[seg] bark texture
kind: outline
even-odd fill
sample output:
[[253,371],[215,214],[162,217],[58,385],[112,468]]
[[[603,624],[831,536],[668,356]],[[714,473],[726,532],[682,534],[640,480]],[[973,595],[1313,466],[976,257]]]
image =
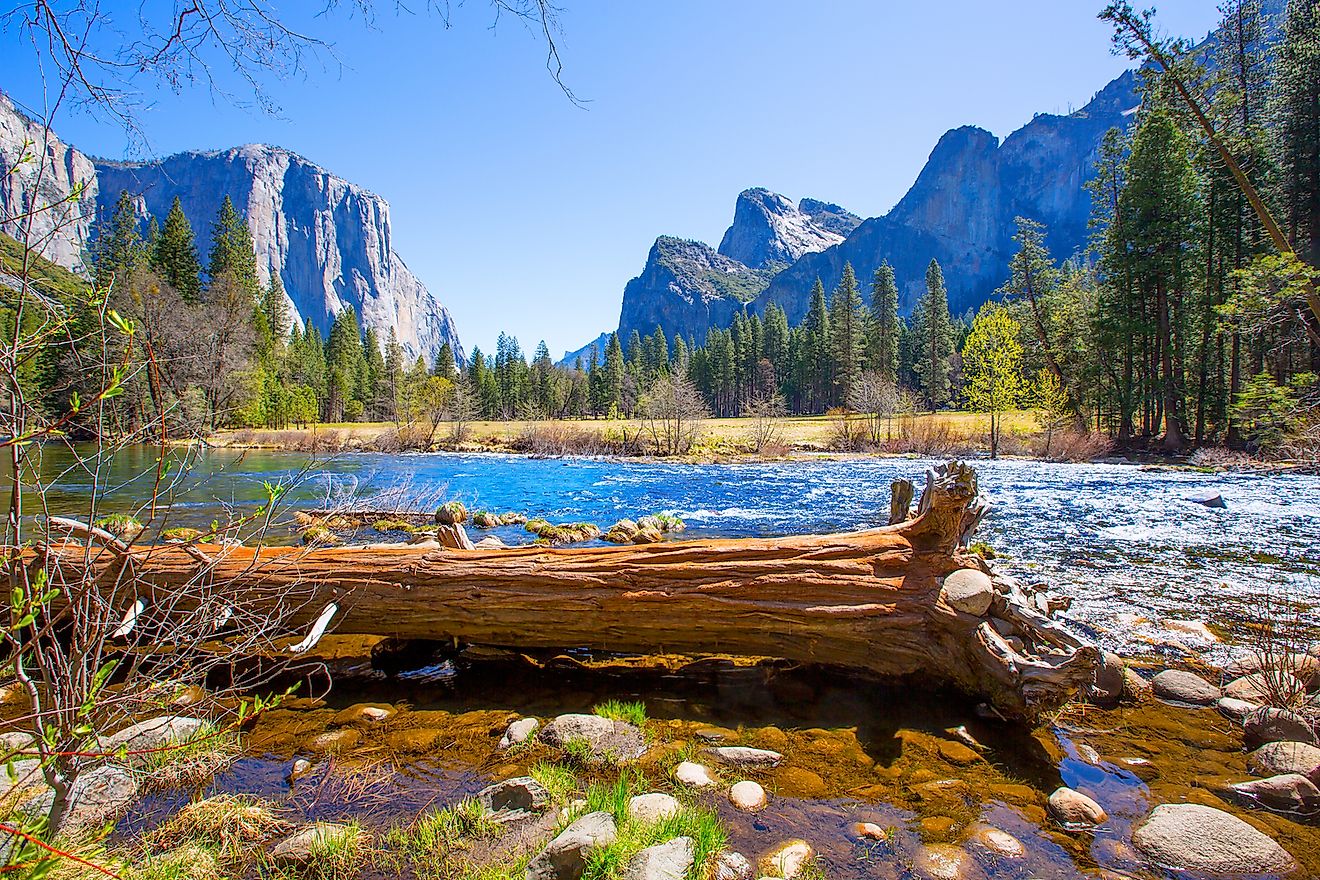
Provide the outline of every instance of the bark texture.
[[149,606],[171,591],[204,577],[229,585],[247,603],[282,605],[290,591],[306,597],[301,614],[309,629],[332,603],[336,606],[330,629],[340,633],[435,639],[509,647],[586,647],[606,651],[766,656],[855,668],[885,676],[930,678],[986,698],[1002,715],[1030,720],[1060,705],[1093,677],[1099,654],[1049,618],[1052,603],[1030,595],[1011,579],[991,576],[995,591],[989,612],[980,616],[959,611],[943,600],[943,577],[962,567],[990,573],[979,557],[961,550],[986,509],[970,466],[952,463],[930,471],[916,517],[892,526],[853,533],[752,539],[698,540],[618,547],[455,549],[390,544],[313,548],[155,545],[105,551],[88,558],[83,546],[43,548],[62,577],[132,577]]

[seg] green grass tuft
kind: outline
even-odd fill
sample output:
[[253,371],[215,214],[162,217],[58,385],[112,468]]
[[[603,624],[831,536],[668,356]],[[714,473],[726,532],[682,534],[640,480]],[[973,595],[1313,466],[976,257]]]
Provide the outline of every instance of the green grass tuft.
[[530,768],[529,775],[544,787],[549,794],[552,801],[557,804],[562,804],[578,791],[579,785],[577,777],[570,768],[548,761],[542,761]]
[[647,720],[647,715],[645,705],[642,701],[623,701],[611,699],[596,705],[593,709],[593,713],[599,716],[613,720],[628,722],[639,727],[644,726]]

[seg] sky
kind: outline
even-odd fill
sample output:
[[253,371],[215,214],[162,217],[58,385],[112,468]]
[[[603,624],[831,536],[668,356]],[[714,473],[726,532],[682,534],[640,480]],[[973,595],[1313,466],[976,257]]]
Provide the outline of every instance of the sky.
[[[264,83],[279,112],[271,114],[198,85],[177,93],[142,82],[147,157],[261,141],[286,147],[389,200],[395,250],[452,313],[465,346],[491,351],[500,330],[516,335],[529,355],[543,338],[556,358],[617,325],[623,286],[641,271],[653,240],[663,233],[718,244],[740,191],[755,186],[839,203],[863,218],[883,214],[903,196],[943,131],[970,123],[1004,137],[1039,113],[1068,113],[1132,64],[1110,52],[1109,27],[1095,18],[1102,0],[929,0],[917,4],[890,0],[668,0],[561,0],[563,80],[584,103],[575,106],[548,74],[541,36],[507,16],[496,24],[485,0],[453,6],[448,27],[437,12],[398,12],[385,0],[369,25],[343,2],[328,14],[308,16],[308,0],[268,0],[293,23],[331,45],[294,77]],[[69,110],[55,121],[62,138],[94,156],[144,158],[112,123]],[[0,34],[0,88],[31,108],[42,105],[41,81],[31,54],[12,32]],[[1157,18],[1167,33],[1200,38],[1218,18],[1213,0],[1165,0]],[[131,35],[141,0],[101,0],[122,34]],[[244,89],[220,70],[219,83],[238,97]]]

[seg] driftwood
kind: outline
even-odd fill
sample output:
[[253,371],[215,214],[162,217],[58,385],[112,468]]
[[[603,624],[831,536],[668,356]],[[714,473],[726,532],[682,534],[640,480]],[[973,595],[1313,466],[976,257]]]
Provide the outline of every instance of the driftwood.
[[905,522],[908,518],[915,490],[912,481],[905,479],[893,480],[891,487],[891,493],[890,512],[888,524],[895,525]]
[[942,590],[943,577],[963,567],[990,573],[981,558],[962,549],[985,510],[972,468],[952,463],[929,472],[916,517],[895,525],[853,533],[753,539],[697,540],[614,547],[473,549],[463,550],[394,544],[311,548],[154,545],[87,553],[84,544],[54,544],[36,551],[53,555],[50,568],[68,582],[88,574],[79,567],[91,564],[93,577],[122,577],[128,568],[148,608],[165,592],[198,577],[199,557],[211,558],[209,577],[230,584],[245,603],[277,603],[288,590],[305,594],[299,623],[311,631],[298,647],[311,647],[323,631],[443,640],[517,648],[587,647],[610,652],[765,656],[843,666],[894,677],[920,677],[983,697],[1004,716],[1031,719],[1064,703],[1093,676],[1099,653],[1050,619],[1020,585],[1008,578],[992,577],[995,590],[990,609],[982,616],[953,608]]

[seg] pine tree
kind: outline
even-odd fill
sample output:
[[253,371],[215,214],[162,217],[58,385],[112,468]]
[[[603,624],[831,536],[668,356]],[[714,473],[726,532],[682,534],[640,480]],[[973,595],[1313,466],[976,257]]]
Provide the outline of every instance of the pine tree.
[[833,403],[844,404],[848,401],[860,371],[865,321],[862,300],[852,265],[848,261],[844,267],[839,285],[834,292],[831,304],[831,318],[830,322],[833,383]]
[[212,284],[223,275],[229,274],[240,289],[249,296],[251,302],[255,303],[259,297],[261,288],[258,278],[256,256],[250,231],[244,220],[237,212],[227,194],[223,200],[212,228],[212,242],[207,273]]
[[605,414],[616,417],[623,415],[623,386],[626,367],[623,353],[617,333],[612,333],[607,344],[603,368],[602,391],[602,410]]
[[807,374],[804,378],[807,384],[805,390],[809,396],[809,405],[815,412],[826,408],[832,380],[831,370],[832,356],[830,342],[830,323],[823,283],[818,276],[811,290],[809,308],[803,324],[805,348],[803,352]]
[[452,347],[446,340],[442,345],[437,355],[434,367],[433,374],[450,381],[455,381],[457,377],[457,366]]
[[1313,266],[1320,265],[1320,0],[1289,0],[1282,41],[1279,46],[1275,80],[1274,110],[1278,161],[1282,174],[1281,186],[1288,232],[1300,257]]
[[947,292],[941,268],[936,260],[932,258],[926,273],[926,292],[918,307],[921,312],[922,354],[915,367],[929,406],[933,411],[946,405],[950,399],[950,367],[949,360],[954,345],[952,321],[948,308]]
[[403,399],[405,376],[405,368],[404,364],[405,354],[397,336],[395,328],[391,324],[386,345],[384,358],[385,380],[388,392],[389,407],[385,417],[398,422],[403,415]]
[[352,306],[346,306],[335,318],[325,345],[325,358],[328,388],[326,419],[331,422],[342,420],[355,421],[363,415],[364,407],[361,392],[362,377],[366,371],[366,361],[362,344],[362,335],[355,311]]
[[260,306],[266,324],[278,348],[282,347],[288,338],[293,319],[281,279],[277,273],[272,272],[269,284],[263,289]]
[[1010,279],[998,292],[1005,301],[1020,303],[1025,313],[1040,356],[1049,370],[1061,384],[1066,382],[1054,341],[1056,317],[1055,298],[1059,280],[1059,272],[1045,244],[1045,227],[1040,223],[1018,216],[1015,220],[1017,230],[1013,240],[1020,246],[1009,263]]
[[887,381],[896,384],[898,379],[900,322],[899,313],[899,294],[893,267],[885,259],[875,271],[872,283],[872,297],[867,355],[868,368],[874,371]]
[[97,287],[106,291],[116,284],[123,285],[130,274],[146,262],[147,252],[142,238],[134,199],[125,191],[121,191],[109,220],[100,224],[92,249]]
[[187,302],[196,303],[201,299],[201,269],[192,228],[182,209],[180,199],[176,196],[168,213],[163,227],[155,240],[152,252],[152,265],[183,297]]

